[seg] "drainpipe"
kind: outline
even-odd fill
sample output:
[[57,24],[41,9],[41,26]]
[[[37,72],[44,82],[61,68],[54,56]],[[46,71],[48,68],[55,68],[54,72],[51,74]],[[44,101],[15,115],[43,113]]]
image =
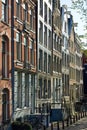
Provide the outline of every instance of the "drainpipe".
[[14,119],[14,0],[11,0],[11,78],[12,92],[12,119]]

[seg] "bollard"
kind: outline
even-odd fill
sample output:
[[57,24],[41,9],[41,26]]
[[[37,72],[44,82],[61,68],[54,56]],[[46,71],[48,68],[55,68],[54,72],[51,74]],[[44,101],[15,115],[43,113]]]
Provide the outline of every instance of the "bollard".
[[70,126],[72,123],[72,117],[70,115]]
[[80,112],[79,114],[79,121],[80,119]]
[[83,112],[83,118],[84,116],[84,110]]
[[53,124],[51,122],[51,130],[53,130]]
[[61,129],[59,127],[59,122],[57,122],[57,130]]
[[45,128],[45,125],[43,129],[43,130],[47,130]]
[[81,119],[82,117],[82,111],[81,113]]
[[62,129],[64,129],[64,121],[62,121]]
[[86,110],[85,112],[85,117],[86,115]]
[[73,123],[75,123],[75,116],[73,116]]
[[76,113],[76,122],[78,120],[77,115]]
[[67,128],[69,125],[69,118],[67,118]]

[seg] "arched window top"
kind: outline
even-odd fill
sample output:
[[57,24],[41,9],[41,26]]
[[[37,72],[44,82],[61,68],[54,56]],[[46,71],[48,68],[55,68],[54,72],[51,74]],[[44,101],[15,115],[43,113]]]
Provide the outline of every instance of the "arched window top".
[[3,93],[8,94],[9,94],[9,89],[8,88],[4,88],[2,91]]
[[2,38],[2,50],[6,51],[4,52],[9,52],[9,40],[7,36],[5,35],[3,35]]
[[2,35],[2,40],[6,41],[7,43],[9,40],[9,39],[6,35]]

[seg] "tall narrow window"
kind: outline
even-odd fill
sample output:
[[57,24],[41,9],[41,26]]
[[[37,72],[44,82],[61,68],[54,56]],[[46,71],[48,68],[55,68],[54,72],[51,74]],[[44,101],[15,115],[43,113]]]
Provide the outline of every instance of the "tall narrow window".
[[33,66],[34,64],[34,41],[35,40],[31,39],[30,44],[30,62]]
[[21,12],[21,5],[20,0],[16,0],[16,15],[20,20],[21,14],[20,15]]
[[53,24],[52,23],[52,13],[50,9],[49,10],[49,25]]
[[42,67],[43,63],[43,55],[42,50],[39,50],[39,70],[43,70],[43,65]]
[[43,44],[43,24],[40,20],[39,25],[39,40],[40,44]]
[[44,79],[44,98],[47,98],[48,95],[47,90],[47,79]]
[[47,72],[47,53],[44,53],[44,72]]
[[48,80],[48,98],[51,98],[51,80]]
[[52,56],[48,55],[48,73],[51,73],[51,57]]
[[64,31],[67,32],[67,23],[65,21],[64,26]]
[[44,3],[44,21],[47,22],[47,5],[48,4]]
[[47,28],[48,27],[44,26],[44,46],[47,47]]
[[29,81],[29,75],[27,74],[25,74],[25,106],[27,106],[28,108],[29,104],[29,84],[28,79]]
[[27,63],[28,63],[28,38],[26,37],[24,37],[24,62]]
[[3,89],[2,102],[2,117],[3,123],[7,121],[9,118],[9,91],[6,87],[5,89]]
[[16,52],[17,56],[17,58],[20,62],[21,60],[21,55],[22,51],[21,44],[21,33],[16,33],[16,37],[17,49],[17,54]]
[[18,72],[18,82],[17,95],[17,107],[20,108],[22,107],[22,76],[21,72]]
[[30,27],[33,31],[34,27],[34,12],[32,8],[30,11]]
[[2,77],[4,78],[8,78],[8,38],[5,36],[3,36],[2,41]]
[[56,77],[56,91],[55,91],[56,93],[55,97],[56,95],[56,101],[58,101],[58,79]]
[[42,78],[40,78],[39,81],[39,87],[40,87],[38,91],[39,91],[38,96],[40,98],[42,98]]
[[43,0],[40,0],[40,15],[43,16]]
[[27,3],[25,3],[24,10],[24,20],[27,21],[28,21],[28,7]]
[[2,0],[2,19],[4,22],[8,22],[8,1],[6,0]]
[[49,29],[48,34],[48,49],[52,50],[51,49],[52,45],[52,41],[51,32]]

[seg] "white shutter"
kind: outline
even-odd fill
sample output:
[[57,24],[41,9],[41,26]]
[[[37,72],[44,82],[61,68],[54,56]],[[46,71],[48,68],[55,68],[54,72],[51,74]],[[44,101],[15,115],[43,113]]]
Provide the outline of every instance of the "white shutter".
[[26,45],[26,38],[24,36],[24,45]]
[[19,42],[19,33],[16,33],[16,41]]

